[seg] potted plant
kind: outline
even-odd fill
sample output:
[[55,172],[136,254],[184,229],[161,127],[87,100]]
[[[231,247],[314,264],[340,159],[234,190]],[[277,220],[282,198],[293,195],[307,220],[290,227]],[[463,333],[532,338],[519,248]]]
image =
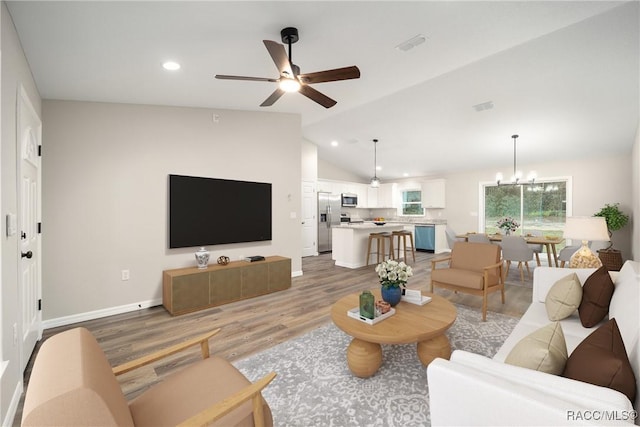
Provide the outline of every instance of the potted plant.
[[520,225],[514,218],[510,217],[504,217],[500,219],[496,223],[498,227],[499,228],[503,230],[504,230],[506,235],[510,235],[511,232],[515,232]]
[[609,245],[604,249],[598,251],[601,260],[608,270],[619,270],[622,266],[622,257],[619,250],[612,249],[613,243],[611,240],[612,232],[622,228],[629,222],[629,216],[622,212],[619,208],[619,203],[607,204],[598,212],[593,216],[604,217],[606,222],[610,239]]
[[402,295],[402,291],[401,287],[405,287],[409,277],[413,275],[412,268],[403,262],[398,262],[394,260],[387,260],[377,265],[375,270],[379,277],[382,289],[381,290],[382,298],[392,306],[397,305],[400,301]]

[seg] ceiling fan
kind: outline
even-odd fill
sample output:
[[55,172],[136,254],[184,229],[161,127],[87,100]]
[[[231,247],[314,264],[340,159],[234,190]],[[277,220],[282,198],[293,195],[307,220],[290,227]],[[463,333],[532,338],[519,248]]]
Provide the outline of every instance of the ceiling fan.
[[281,31],[282,42],[287,44],[289,49],[288,56],[284,46],[276,42],[269,40],[262,40],[280,73],[279,78],[268,78],[226,75],[214,75],[218,79],[274,82],[279,84],[277,89],[259,106],[265,107],[273,105],[285,92],[298,92],[326,108],[333,106],[338,102],[312,88],[309,84],[329,82],[360,78],[359,67],[353,66],[310,73],[300,74],[300,68],[292,62],[291,45],[299,40],[298,29],[289,26]]

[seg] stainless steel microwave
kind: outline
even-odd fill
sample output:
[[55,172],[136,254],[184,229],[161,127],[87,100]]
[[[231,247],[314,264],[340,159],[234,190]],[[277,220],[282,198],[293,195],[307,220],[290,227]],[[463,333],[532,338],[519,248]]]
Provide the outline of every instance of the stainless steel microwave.
[[343,207],[356,207],[358,203],[358,198],[356,194],[345,193],[341,193],[341,203]]

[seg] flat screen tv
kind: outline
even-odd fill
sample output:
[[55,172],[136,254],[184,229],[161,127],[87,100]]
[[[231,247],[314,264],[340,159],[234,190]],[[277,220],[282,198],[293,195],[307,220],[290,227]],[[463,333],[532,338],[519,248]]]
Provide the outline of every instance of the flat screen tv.
[[169,248],[177,248],[261,241],[272,240],[272,187],[270,183],[251,182],[177,175],[169,175]]

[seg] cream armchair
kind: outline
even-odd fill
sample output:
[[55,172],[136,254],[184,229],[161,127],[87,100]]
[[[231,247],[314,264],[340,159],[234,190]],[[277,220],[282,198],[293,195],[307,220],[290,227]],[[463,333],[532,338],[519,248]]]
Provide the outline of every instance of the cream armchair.
[[[117,426],[197,426],[206,425],[237,426],[272,426],[271,412],[260,391],[272,381],[276,374],[271,373],[252,384],[230,363],[219,357],[210,357],[208,341],[218,330],[130,362],[112,369],[104,353],[95,339],[87,329],[76,328],[58,334],[45,341],[38,352],[27,389],[23,411],[22,426],[41,426],[45,425],[68,426],[108,425]],[[126,401],[115,376],[149,364],[190,347],[199,345],[203,358],[152,386],[130,402]]]
[[[482,296],[482,320],[486,321],[487,299],[489,293],[500,291],[503,305],[505,300],[502,264],[500,256],[500,246],[488,243],[456,242],[450,255],[444,258],[433,259],[431,267],[431,278],[430,287],[432,293],[435,286],[459,292]],[[444,262],[448,263],[447,268],[437,268]]]

